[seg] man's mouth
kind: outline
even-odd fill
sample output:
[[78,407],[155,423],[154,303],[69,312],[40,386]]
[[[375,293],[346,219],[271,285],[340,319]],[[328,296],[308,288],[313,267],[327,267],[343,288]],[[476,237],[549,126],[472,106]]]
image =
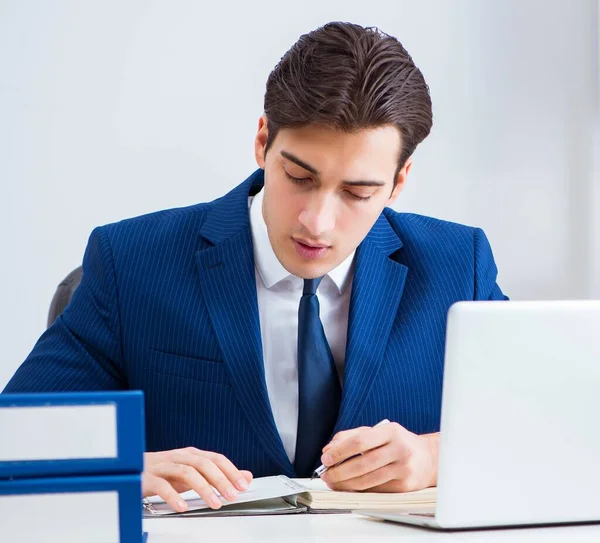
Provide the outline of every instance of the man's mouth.
[[322,258],[328,251],[331,247],[330,245],[298,240],[300,239],[293,238],[294,243],[297,254],[301,257],[305,259],[310,259],[310,260]]

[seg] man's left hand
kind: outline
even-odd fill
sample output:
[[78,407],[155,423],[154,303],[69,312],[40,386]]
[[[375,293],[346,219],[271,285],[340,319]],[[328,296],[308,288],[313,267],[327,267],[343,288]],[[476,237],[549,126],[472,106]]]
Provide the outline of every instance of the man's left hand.
[[417,435],[409,431],[397,423],[392,422],[374,427],[362,427],[341,432],[335,435],[331,442],[323,448],[322,463],[330,468],[321,477],[328,486],[335,490],[345,490],[383,492],[406,492],[436,486],[439,442],[439,433],[422,435]]

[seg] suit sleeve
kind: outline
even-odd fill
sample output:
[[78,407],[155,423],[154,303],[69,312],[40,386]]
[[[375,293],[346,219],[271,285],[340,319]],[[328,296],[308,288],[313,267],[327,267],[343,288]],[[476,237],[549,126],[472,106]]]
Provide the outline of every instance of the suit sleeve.
[[122,364],[121,336],[117,287],[112,250],[104,228],[96,228],[90,236],[83,260],[83,274],[82,279],[69,304],[51,327],[44,332],[29,355],[6,386],[4,392],[16,392],[118,390],[127,387]]
[[481,229],[475,228],[473,232],[474,254],[474,300],[508,300],[509,298],[503,294],[496,281],[498,271],[494,259],[491,247],[487,238]]

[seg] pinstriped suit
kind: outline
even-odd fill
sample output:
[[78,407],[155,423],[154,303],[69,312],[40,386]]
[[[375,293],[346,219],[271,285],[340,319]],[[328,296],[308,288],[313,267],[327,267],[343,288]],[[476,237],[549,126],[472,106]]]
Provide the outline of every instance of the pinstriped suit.
[[[141,389],[145,392],[148,451],[191,446],[223,453],[239,467],[260,476],[279,473],[295,475],[276,428],[270,408],[264,376],[251,235],[248,216],[248,197],[263,185],[263,170],[258,170],[243,183],[218,200],[185,208],[163,211],[94,229],[83,260],[84,277],[68,308],[44,334],[7,386],[5,392],[119,389]],[[400,214],[386,208],[357,250],[351,300],[342,402],[335,432],[388,418],[419,434],[439,430],[445,324],[448,307],[457,300],[505,299],[496,282],[497,271],[488,241],[481,230],[410,214]]]

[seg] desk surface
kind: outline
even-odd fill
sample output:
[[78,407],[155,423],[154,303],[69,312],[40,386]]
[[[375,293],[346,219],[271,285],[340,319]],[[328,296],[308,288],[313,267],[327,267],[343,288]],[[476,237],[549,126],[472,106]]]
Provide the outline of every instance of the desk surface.
[[483,541],[488,542],[525,541],[529,543],[566,541],[570,543],[600,541],[600,525],[496,530],[483,530],[446,533],[381,521],[356,515],[340,514],[317,515],[313,513],[275,516],[144,519],[144,530],[149,532],[148,543],[195,543],[199,541],[232,542],[238,541],[251,542],[307,542],[311,543],[326,542],[363,543],[369,541],[386,542],[411,541],[428,542]]

